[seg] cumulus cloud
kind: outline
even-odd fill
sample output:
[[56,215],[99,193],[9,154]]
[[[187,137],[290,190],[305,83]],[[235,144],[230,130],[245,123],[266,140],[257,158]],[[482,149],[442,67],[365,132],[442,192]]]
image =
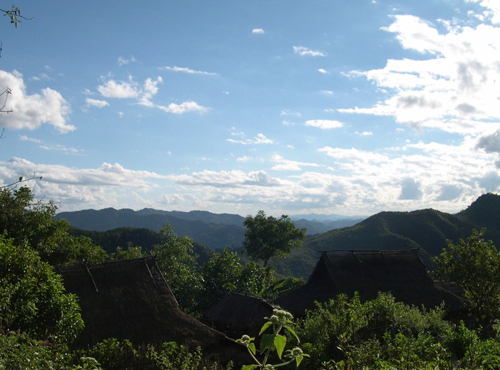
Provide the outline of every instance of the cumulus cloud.
[[139,86],[135,82],[131,81],[116,81],[112,79],[108,79],[103,85],[99,85],[97,89],[101,94],[103,96],[109,98],[128,99],[132,98],[136,98],[139,96],[140,92]]
[[488,153],[500,153],[500,130],[498,130],[494,133],[489,135],[487,135],[480,137],[476,146],[478,148],[483,149]]
[[327,74],[330,73],[326,70],[322,68],[319,68],[318,71],[319,73],[323,74]]
[[67,120],[70,113],[70,107],[68,103],[59,92],[49,88],[42,89],[40,94],[36,94],[28,95],[22,74],[16,71],[11,73],[0,70],[0,86],[7,87],[7,90],[1,91],[5,93],[0,96],[1,105],[5,104],[4,111],[12,111],[8,114],[0,114],[0,127],[12,129],[28,129],[32,130],[37,128],[44,124],[48,124],[52,126],[61,133],[66,133],[75,130],[76,127],[67,123]]
[[183,185],[220,187],[224,188],[229,187],[234,187],[257,186],[262,187],[277,186],[282,182],[277,178],[273,178],[264,171],[253,171],[246,173],[242,171],[235,170],[229,171],[212,171],[207,170],[200,172],[196,172],[190,175],[173,175],[169,177],[176,182]]
[[252,33],[255,34],[263,34],[266,32],[261,28],[254,28],[256,29],[252,29]]
[[[246,145],[270,144],[274,144],[274,140],[267,138],[264,134],[260,133],[254,138],[252,139],[241,140],[227,139],[228,142]],[[244,133],[243,136],[244,138]]]
[[[384,68],[366,71],[352,71],[345,75],[351,78],[363,77],[372,82],[386,95],[385,99],[370,107],[359,107],[339,109],[340,112],[388,116],[392,116],[400,123],[418,127],[427,127],[464,135],[481,133],[491,120],[500,120],[500,109],[498,88],[500,56],[497,52],[500,48],[500,28],[491,24],[483,23],[473,27],[447,22],[445,30],[441,32],[433,25],[417,17],[409,15],[396,15],[391,25],[382,30],[394,34],[403,49],[420,53],[423,57],[415,59],[388,60]],[[485,1],[480,3],[484,6],[494,7]]]
[[156,107],[168,113],[179,114],[190,112],[204,113],[209,110],[209,108],[202,106],[197,103],[193,101],[187,101],[180,104],[172,103],[167,106],[156,105],[158,106]]
[[343,123],[335,120],[309,120],[305,122],[306,127],[307,126],[316,127],[324,130],[340,128],[343,127]]
[[190,69],[190,68],[173,66],[174,67],[172,67],[167,66],[162,68],[169,71],[178,72],[189,74],[205,75],[212,76],[217,76],[218,74],[213,72],[209,72],[196,70]]
[[411,178],[407,178],[402,181],[401,186],[401,193],[398,199],[403,200],[418,200],[422,199],[423,193],[422,191],[420,182],[417,181]]
[[86,105],[89,106],[100,108],[102,108],[110,105],[109,104],[107,101],[94,99],[90,98],[86,98]]
[[293,46],[293,49],[295,54],[299,54],[301,56],[323,57],[327,56],[326,55],[326,54],[322,52],[317,50],[313,50],[306,47],[300,46]]
[[84,168],[80,169],[61,165],[39,164],[20,158],[13,158],[7,161],[0,161],[0,184],[6,184],[21,176],[30,176],[35,173],[37,177],[42,175],[42,180],[37,182],[36,194],[41,194],[47,199],[53,200],[62,209],[73,209],[113,207],[123,206],[121,197],[124,195],[129,200],[133,191],[147,192],[157,188],[155,180],[163,180],[167,178],[154,172],[129,170],[117,163],[113,164],[105,162],[97,168]]
[[151,100],[157,93],[159,89],[157,85],[163,83],[163,79],[161,77],[157,77],[156,81],[151,79],[151,78],[146,79],[146,80],[143,85],[142,93],[139,99],[139,104],[145,106],[149,107],[153,107],[154,105],[151,101]]

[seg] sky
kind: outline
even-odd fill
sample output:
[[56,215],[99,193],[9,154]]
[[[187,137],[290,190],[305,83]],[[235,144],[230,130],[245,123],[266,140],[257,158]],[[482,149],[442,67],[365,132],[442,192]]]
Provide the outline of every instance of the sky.
[[246,215],[262,210],[271,215],[321,214],[368,215],[383,211],[407,211],[430,208],[453,213],[462,210],[482,194],[500,190],[500,3],[496,0],[320,0],[300,1],[292,0],[78,1],[3,2],[4,11],[14,3],[25,17],[16,29],[5,16],[0,19],[0,127],[4,129],[0,141],[0,187],[13,183],[21,176],[43,178],[27,182],[39,199],[52,200],[61,211],[108,208],[155,209],[185,211],[195,210]]

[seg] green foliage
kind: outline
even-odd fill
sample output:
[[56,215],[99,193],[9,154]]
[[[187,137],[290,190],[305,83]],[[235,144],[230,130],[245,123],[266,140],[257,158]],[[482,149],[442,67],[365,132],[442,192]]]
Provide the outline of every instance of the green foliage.
[[248,263],[244,266],[242,266],[240,258],[235,252],[230,252],[228,248],[224,248],[222,252],[214,254],[201,268],[201,273],[204,283],[204,302],[203,306],[209,307],[232,292],[249,293],[256,295],[261,295],[264,290],[274,282],[274,275],[271,269],[259,267],[253,262]]
[[481,325],[488,325],[495,319],[500,318],[500,253],[491,241],[486,241],[484,238],[485,229],[481,231],[474,230],[472,235],[456,244],[448,241],[448,247],[444,249],[442,254],[434,259],[438,267],[433,273],[438,277],[448,281],[461,287],[465,290],[465,297],[470,301],[470,310]]
[[65,294],[61,277],[55,273],[50,265],[42,261],[36,252],[29,248],[15,246],[12,240],[0,235],[0,331],[18,331],[25,332],[37,339],[47,339],[58,343],[71,342],[83,328],[83,322],[81,318],[76,296],[69,294]]
[[262,295],[266,300],[271,301],[275,300],[278,297],[293,289],[297,288],[305,284],[306,280],[299,278],[292,277],[288,277],[278,281],[271,285],[266,288]]
[[76,238],[69,235],[67,231],[69,226],[65,220],[54,221],[53,217],[57,208],[53,202],[44,203],[40,201],[34,201],[34,195],[28,187],[21,187],[17,189],[5,188],[0,189],[0,232],[5,233],[12,239],[16,245],[29,247],[37,251],[43,260],[55,265],[84,260],[95,262],[104,260],[106,255],[102,249],[94,245],[90,239],[82,237]]
[[255,217],[249,216],[244,220],[244,225],[247,229],[245,235],[244,245],[246,253],[254,260],[262,260],[266,267],[269,260],[274,257],[282,257],[290,253],[293,249],[301,246],[305,236],[305,229],[298,229],[293,223],[288,216],[284,215],[278,220],[272,216],[266,217],[265,212],[260,210]]
[[446,369],[467,368],[496,369],[500,364],[500,346],[499,337],[493,338],[481,339],[476,331],[466,328],[464,324],[457,326],[443,319],[445,314],[442,306],[432,310],[417,309],[395,301],[389,293],[381,293],[375,300],[362,303],[357,295],[352,300],[342,295],[323,304],[318,304],[317,310],[309,311],[297,330],[298,335],[304,340],[303,348],[312,355],[308,365],[311,370],[321,367],[327,369]]
[[[290,335],[300,344],[299,338],[291,326],[293,323],[293,317],[289,312],[282,310],[274,309],[273,314],[261,328],[259,335],[261,335],[260,342],[260,348],[258,351],[254,343],[255,339],[245,335],[236,341],[244,344],[255,363],[243,366],[241,370],[266,369],[273,369],[295,363],[297,367],[301,364],[302,360],[310,355],[304,353],[300,347],[295,347],[285,352],[286,345],[288,340],[287,336],[283,335],[282,330],[286,331]],[[274,364],[269,363],[274,353],[280,363]],[[272,333],[263,334],[270,328]],[[262,358],[260,361],[258,357]]]
[[[223,367],[216,363],[211,363],[204,359],[201,348],[199,347],[193,352],[190,351],[183,346],[179,345],[174,342],[166,342],[158,350],[152,346],[148,346],[148,357],[158,369],[165,370],[214,370],[223,369]],[[231,362],[224,369],[229,370],[233,369]]]
[[25,369],[69,369],[70,357],[66,346],[56,345],[46,342],[35,340],[28,336],[27,334],[10,332],[6,334],[0,334],[0,369],[18,370]]
[[147,256],[148,254],[144,252],[140,246],[134,246],[134,245],[130,243],[125,250],[120,247],[117,247],[115,252],[111,253],[108,258],[110,260],[119,260],[139,258]]
[[178,237],[171,226],[167,225],[161,228],[160,232],[164,238],[164,242],[154,247],[153,253],[156,257],[157,264],[167,281],[182,309],[188,312],[193,311],[197,306],[198,302],[198,298],[203,289],[203,283],[202,278],[197,268],[196,255],[193,255],[192,239],[185,237]]

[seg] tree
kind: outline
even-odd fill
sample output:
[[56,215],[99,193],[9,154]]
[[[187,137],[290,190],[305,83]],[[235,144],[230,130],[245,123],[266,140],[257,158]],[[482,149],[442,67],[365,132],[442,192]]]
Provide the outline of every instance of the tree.
[[287,215],[282,215],[280,219],[277,219],[272,216],[266,217],[265,212],[260,210],[255,217],[247,216],[243,224],[247,229],[245,234],[244,245],[245,250],[252,259],[257,260],[262,260],[265,267],[270,259],[274,257],[282,257],[290,253],[292,249],[300,247],[305,237],[305,233],[306,229],[300,229],[295,226]]
[[432,259],[439,267],[433,272],[436,276],[463,288],[465,292],[465,297],[469,300],[470,309],[474,316],[474,321],[479,320],[480,323],[488,325],[496,318],[500,318],[500,253],[491,241],[484,241],[485,228],[481,231],[473,230],[472,234],[465,241],[461,239],[456,245],[449,241],[447,246],[439,256]]
[[203,289],[202,278],[197,268],[197,257],[193,252],[193,240],[188,237],[179,237],[174,231],[171,225],[167,224],[160,229],[160,233],[165,241],[161,244],[155,245],[152,253],[156,258],[157,263],[161,271],[165,277],[177,300],[181,308],[188,312],[193,311],[197,306],[199,294]]
[[57,208],[53,202],[46,203],[34,200],[34,195],[30,188],[24,186],[17,189],[9,187],[0,188],[0,233],[6,233],[9,238],[13,239],[14,244],[31,248],[37,251],[41,258],[52,265],[56,265],[83,260],[97,262],[104,260],[106,256],[105,251],[93,244],[89,238],[83,237],[73,237],[68,234],[69,224],[66,220],[53,221]]
[[65,294],[61,277],[55,273],[49,264],[41,260],[36,251],[29,248],[16,246],[11,239],[7,239],[4,234],[0,236],[0,334],[12,331],[19,331],[27,334],[36,339],[50,340],[58,343],[71,342],[83,328],[84,324],[81,318],[76,296],[71,294]]

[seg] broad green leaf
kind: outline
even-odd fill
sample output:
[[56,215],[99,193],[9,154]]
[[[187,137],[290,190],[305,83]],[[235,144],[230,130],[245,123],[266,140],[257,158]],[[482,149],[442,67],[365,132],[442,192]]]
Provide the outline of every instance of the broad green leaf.
[[300,339],[299,338],[295,332],[292,328],[288,326],[284,326],[297,340],[298,343],[300,343]]
[[298,367],[302,361],[303,360],[303,356],[298,356],[300,357],[296,357],[296,366]]
[[273,322],[269,321],[265,323],[262,327],[259,333],[260,336],[268,327],[272,325],[272,323]]
[[264,334],[261,339],[260,342],[260,351],[263,352],[269,347],[272,345],[273,345],[274,339],[275,336],[271,334]]
[[242,370],[252,370],[256,368],[258,366],[254,364],[251,365],[243,365],[241,369]]
[[251,352],[255,355],[256,353],[256,348],[254,343],[249,343],[247,346]]
[[279,360],[280,358],[281,360],[283,351],[286,345],[286,337],[278,334],[274,339],[274,344],[276,348],[278,354]]

